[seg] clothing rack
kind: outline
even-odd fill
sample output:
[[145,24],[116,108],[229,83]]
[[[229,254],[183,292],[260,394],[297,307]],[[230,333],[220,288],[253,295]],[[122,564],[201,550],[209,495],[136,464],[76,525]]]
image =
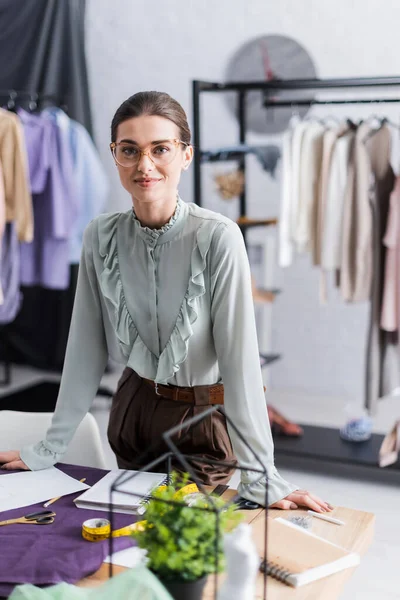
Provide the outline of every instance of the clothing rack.
[[[45,380],[26,386],[11,392],[7,395],[0,395],[0,409],[17,410],[36,410],[50,412],[54,410],[55,404],[58,394],[59,382],[51,380]],[[42,93],[30,90],[0,89],[0,101],[5,102],[8,109],[13,110],[19,102],[18,101],[28,102],[28,108],[35,111],[38,107],[38,104],[47,103],[58,106],[67,112],[67,105],[64,98],[55,94]],[[0,388],[8,386],[12,384],[12,362],[7,358],[0,361]],[[113,390],[101,385],[97,391],[97,396],[113,397]],[[6,357],[8,345],[7,336],[4,335],[4,329],[5,325],[0,325],[0,343],[5,349]],[[42,403],[41,408],[36,408]]]
[[[202,147],[201,126],[201,97],[203,93],[236,92],[236,97],[239,128],[238,142],[240,146],[246,144],[246,97],[250,91],[262,91],[262,104],[266,110],[266,119],[269,110],[284,107],[310,106],[319,104],[332,105],[387,103],[400,103],[400,77],[382,77],[280,80],[218,83],[196,80],[192,81],[193,134],[195,151],[194,156],[194,202],[201,206],[202,198],[201,165],[208,161],[207,157],[212,153],[213,161],[218,160],[218,154],[215,150],[207,151]],[[340,438],[338,429],[305,424],[301,424],[305,433],[302,438],[276,437],[274,441],[277,464],[283,467],[316,470],[326,473],[328,470],[343,475],[357,476],[376,481],[400,483],[400,460],[394,465],[381,469],[378,465],[378,452],[384,436],[375,433],[367,442],[355,443],[345,442]],[[330,99],[308,99],[295,94],[303,90],[318,91],[341,90],[361,91],[374,90],[374,97],[348,98],[335,96]],[[236,160],[239,170],[246,174],[245,152],[228,156],[222,154],[222,160]],[[239,198],[241,217],[246,217],[247,205],[246,188]],[[383,92],[395,88],[397,94],[391,97]],[[280,99],[278,93],[286,92]]]
[[[25,102],[29,101],[29,108],[34,111],[38,106],[38,102],[42,102],[49,101],[56,104],[60,104],[58,96],[51,94],[43,94],[35,91],[8,89],[9,90],[0,89],[0,100],[7,102],[7,108],[13,110],[16,106],[18,99],[21,99]],[[0,387],[10,385],[12,382],[12,363],[7,358],[1,361],[2,367],[2,376],[0,379]],[[4,336],[4,326],[0,324],[0,342],[4,348],[7,348],[8,344],[6,336]]]

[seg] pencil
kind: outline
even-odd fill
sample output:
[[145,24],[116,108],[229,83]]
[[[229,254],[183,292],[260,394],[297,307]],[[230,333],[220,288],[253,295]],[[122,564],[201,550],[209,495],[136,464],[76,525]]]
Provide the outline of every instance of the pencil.
[[324,514],[318,513],[314,511],[310,510],[308,510],[308,514],[309,513],[315,517],[325,521],[339,525],[346,525],[344,524],[346,523],[341,520],[331,517],[327,516]]
[[[55,502],[61,498],[61,495],[60,497],[56,497],[51,499],[42,505],[47,508],[47,507]],[[86,481],[86,478],[82,478],[82,479],[78,480],[83,483],[84,482]]]

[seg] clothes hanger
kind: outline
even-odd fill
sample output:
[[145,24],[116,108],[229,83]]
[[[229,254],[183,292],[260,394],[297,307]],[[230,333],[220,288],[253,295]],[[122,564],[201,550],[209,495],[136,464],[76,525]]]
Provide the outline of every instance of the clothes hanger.
[[16,103],[15,101],[18,95],[18,93],[14,90],[10,90],[9,94],[9,98],[7,102],[7,110],[8,110],[12,112],[16,112]]
[[37,108],[38,106],[37,102],[38,98],[38,94],[36,93],[32,93],[30,96],[29,104],[28,105],[30,112],[34,112]]

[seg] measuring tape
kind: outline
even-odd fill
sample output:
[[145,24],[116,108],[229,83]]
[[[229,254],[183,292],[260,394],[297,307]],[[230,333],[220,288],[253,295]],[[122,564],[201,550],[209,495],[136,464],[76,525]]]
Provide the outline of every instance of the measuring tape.
[[115,530],[111,533],[111,522],[106,519],[97,518],[86,520],[82,525],[82,537],[88,541],[93,542],[98,542],[109,538],[110,534],[114,537],[128,536],[135,530],[143,530],[145,526],[146,521],[140,521],[119,529]]
[[[82,537],[88,541],[93,542],[98,542],[110,538],[110,533],[112,537],[129,536],[134,530],[144,530],[146,523],[145,519],[119,529],[115,530],[111,534],[111,524],[109,520],[101,518],[85,520],[82,526]],[[196,484],[188,484],[181,489],[174,495],[174,499],[180,500],[186,495],[195,493],[199,491]],[[160,489],[165,486],[160,486]]]

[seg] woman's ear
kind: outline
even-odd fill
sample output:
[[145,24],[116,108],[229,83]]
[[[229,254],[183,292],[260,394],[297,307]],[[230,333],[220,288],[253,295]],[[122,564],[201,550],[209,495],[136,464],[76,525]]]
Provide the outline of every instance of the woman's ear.
[[185,148],[183,164],[183,170],[187,170],[192,162],[194,153],[193,146],[190,145]]

